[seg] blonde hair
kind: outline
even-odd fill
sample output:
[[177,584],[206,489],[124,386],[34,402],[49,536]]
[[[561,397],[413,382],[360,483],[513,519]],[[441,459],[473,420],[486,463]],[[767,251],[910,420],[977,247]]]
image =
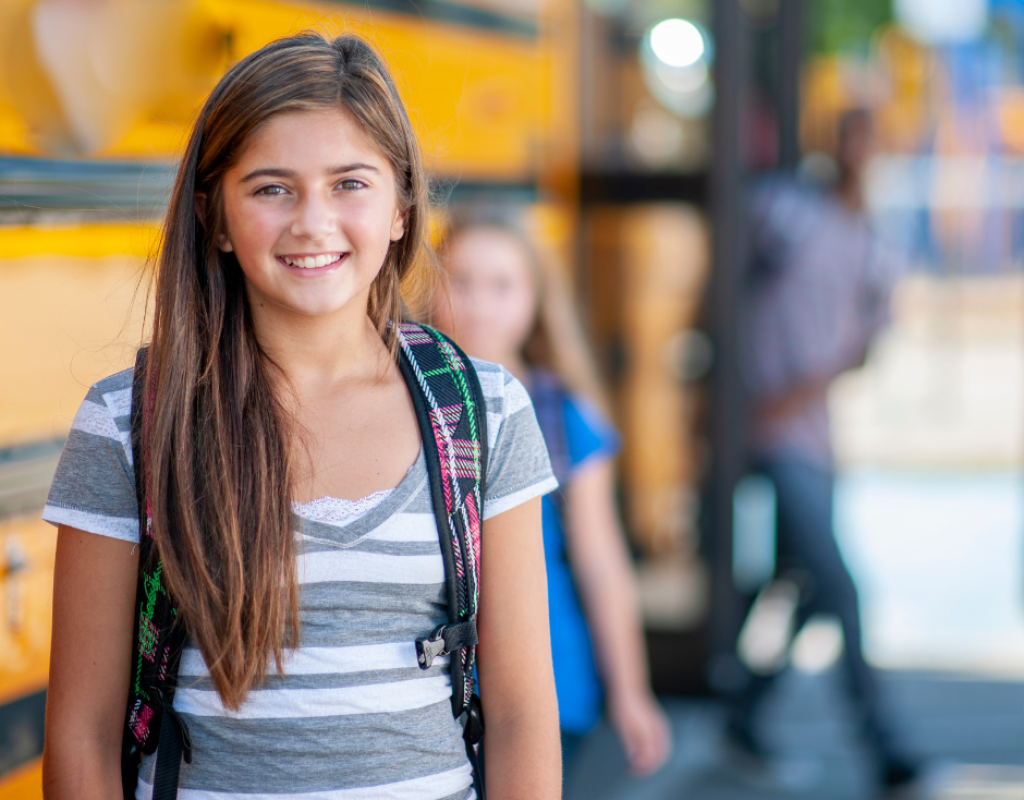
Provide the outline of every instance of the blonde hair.
[[465,211],[454,213],[437,250],[441,261],[445,265],[447,251],[460,236],[477,231],[488,231],[508,237],[521,249],[529,266],[536,290],[537,302],[534,324],[522,347],[521,354],[527,365],[544,369],[556,375],[571,393],[586,397],[606,414],[610,413],[610,405],[591,350],[588,344],[565,269],[552,252],[537,246],[511,212],[498,213],[491,211],[475,214]]

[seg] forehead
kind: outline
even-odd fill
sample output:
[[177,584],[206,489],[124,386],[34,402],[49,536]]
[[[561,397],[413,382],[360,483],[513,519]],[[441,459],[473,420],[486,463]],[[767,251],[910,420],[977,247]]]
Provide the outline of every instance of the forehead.
[[450,270],[463,277],[474,276],[481,278],[521,281],[531,284],[535,282],[530,260],[520,241],[506,231],[499,228],[482,227],[465,230],[454,239],[446,250],[446,260]]
[[349,112],[340,108],[279,113],[264,122],[252,136],[242,152],[234,169],[251,168],[258,163],[264,166],[270,165],[302,171],[319,171],[345,164],[363,163],[391,171],[387,160],[363,128]]
[[532,265],[528,254],[516,236],[499,228],[482,227],[467,230],[457,234],[446,249],[446,259],[451,269],[458,272],[465,272],[472,270],[479,273],[510,275],[532,278]]

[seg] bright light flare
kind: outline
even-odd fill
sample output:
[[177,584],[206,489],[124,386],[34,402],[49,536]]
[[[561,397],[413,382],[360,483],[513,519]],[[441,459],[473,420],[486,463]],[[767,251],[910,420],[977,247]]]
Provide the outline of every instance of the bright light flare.
[[700,31],[693,23],[683,19],[673,18],[664,20],[653,27],[650,32],[650,45],[656,57],[665,64],[674,67],[687,67],[693,65],[704,56],[706,47],[704,39]]

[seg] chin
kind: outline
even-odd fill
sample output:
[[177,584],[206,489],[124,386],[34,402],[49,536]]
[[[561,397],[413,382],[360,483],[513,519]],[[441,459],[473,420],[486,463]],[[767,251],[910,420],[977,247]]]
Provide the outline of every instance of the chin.
[[308,316],[327,316],[341,312],[355,303],[367,303],[364,295],[353,295],[346,292],[339,296],[329,292],[322,292],[318,293],[305,293],[301,296],[289,298],[285,306],[296,313]]
[[307,316],[314,317],[327,317],[341,312],[346,308],[347,304],[313,304],[299,312]]

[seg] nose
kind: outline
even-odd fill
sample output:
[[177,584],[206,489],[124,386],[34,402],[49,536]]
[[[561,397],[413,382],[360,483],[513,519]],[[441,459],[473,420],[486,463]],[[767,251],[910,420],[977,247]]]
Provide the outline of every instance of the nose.
[[295,205],[295,215],[291,228],[292,235],[298,238],[314,241],[322,241],[335,232],[338,226],[335,213],[327,199],[314,192],[309,192]]

